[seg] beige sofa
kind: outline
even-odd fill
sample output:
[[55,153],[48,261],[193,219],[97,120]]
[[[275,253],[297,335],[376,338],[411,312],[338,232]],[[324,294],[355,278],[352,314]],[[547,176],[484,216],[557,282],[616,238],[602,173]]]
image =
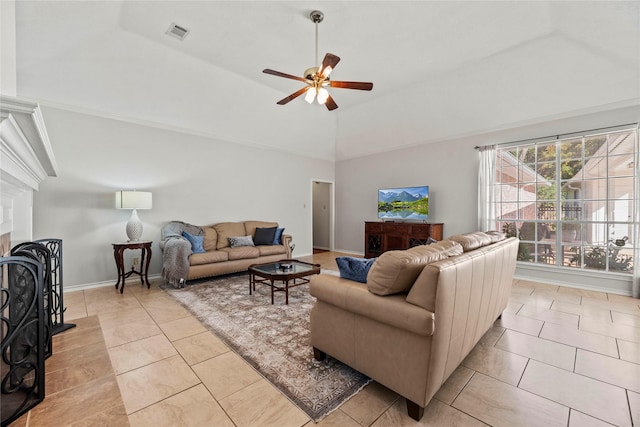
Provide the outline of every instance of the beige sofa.
[[[449,241],[442,241],[427,250],[424,246],[403,251],[392,251],[382,254],[371,267],[365,284],[324,274],[311,278],[310,292],[317,300],[311,312],[311,341],[316,359],[321,360],[328,354],[368,376],[406,398],[408,414],[417,421],[422,417],[425,407],[441,386],[469,353],[506,307],[510,293],[516,262],[518,240],[480,233],[471,233],[467,235],[452,236]],[[392,295],[377,295],[372,292],[385,293],[385,287]]]
[[[163,226],[160,246],[163,251],[163,276],[167,282],[177,287],[181,286],[189,280],[245,271],[253,264],[272,262],[291,258],[292,248],[292,235],[282,234],[280,244],[231,247],[229,238],[248,236],[254,237],[257,228],[267,228],[278,227],[278,222],[255,221],[233,222],[224,222],[203,226],[197,226],[177,221],[172,221]],[[202,238],[203,253],[193,253],[191,243],[183,236],[182,231]]]

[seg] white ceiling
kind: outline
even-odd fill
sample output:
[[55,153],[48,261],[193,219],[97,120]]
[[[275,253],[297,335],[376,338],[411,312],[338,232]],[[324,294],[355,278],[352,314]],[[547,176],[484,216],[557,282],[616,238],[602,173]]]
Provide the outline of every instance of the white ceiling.
[[[236,142],[294,152],[315,157],[340,160],[410,146],[635,104],[640,101],[640,2],[578,2],[329,1],[307,2],[289,1],[16,1],[18,95],[80,109]],[[261,73],[265,67],[300,76],[305,69],[315,65],[314,26],[307,15],[316,8],[324,12],[326,18],[319,26],[319,52],[332,52],[343,59],[332,74],[332,80],[374,81],[373,92],[331,89],[339,108],[331,113],[322,106],[306,104],[301,97],[282,107],[275,103],[301,87],[301,83]],[[172,22],[191,30],[183,42],[164,34]]]

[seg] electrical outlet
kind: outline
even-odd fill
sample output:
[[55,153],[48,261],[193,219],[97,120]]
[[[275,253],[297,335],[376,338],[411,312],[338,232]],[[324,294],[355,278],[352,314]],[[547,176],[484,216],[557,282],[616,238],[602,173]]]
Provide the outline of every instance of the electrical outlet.
[[133,264],[134,266],[138,266],[140,262],[140,258],[138,257],[133,257]]

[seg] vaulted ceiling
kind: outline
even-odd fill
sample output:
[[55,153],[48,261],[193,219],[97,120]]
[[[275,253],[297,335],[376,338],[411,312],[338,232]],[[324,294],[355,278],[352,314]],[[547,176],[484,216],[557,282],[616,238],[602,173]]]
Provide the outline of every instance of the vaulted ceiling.
[[[345,159],[400,148],[631,105],[637,105],[640,99],[640,2],[619,2],[351,1],[30,1],[16,0],[17,75],[18,95],[72,108],[231,141],[329,159]],[[374,81],[373,92],[330,89],[339,108],[331,113],[321,105],[304,103],[303,96],[282,107],[275,102],[302,87],[303,83],[262,74],[264,67],[296,75],[315,65],[314,26],[308,15],[314,8],[323,11],[326,19],[319,25],[319,55],[331,52],[343,59],[331,75],[334,80]],[[191,31],[182,42],[165,33],[173,22]]]

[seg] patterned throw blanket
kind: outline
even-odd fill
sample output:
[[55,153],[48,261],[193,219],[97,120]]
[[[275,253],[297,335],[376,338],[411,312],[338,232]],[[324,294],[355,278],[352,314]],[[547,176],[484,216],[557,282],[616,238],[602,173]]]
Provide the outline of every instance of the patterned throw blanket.
[[183,287],[187,279],[189,267],[189,257],[192,253],[191,244],[182,234],[183,230],[192,235],[204,235],[204,230],[200,227],[178,221],[172,221],[163,226],[162,230],[160,246],[163,252],[163,263],[162,276],[166,282],[176,288]]

